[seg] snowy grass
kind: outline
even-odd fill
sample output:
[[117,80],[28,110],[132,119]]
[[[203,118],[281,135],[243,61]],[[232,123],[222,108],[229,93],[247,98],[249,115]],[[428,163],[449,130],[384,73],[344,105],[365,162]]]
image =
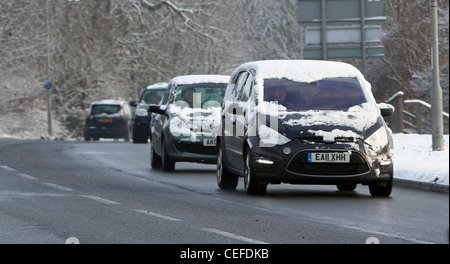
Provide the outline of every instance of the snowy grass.
[[449,135],[444,135],[445,147],[444,151],[432,151],[432,135],[404,134],[394,134],[394,147],[395,151],[394,172],[394,177],[396,178],[422,182],[442,184],[443,185],[449,185]]

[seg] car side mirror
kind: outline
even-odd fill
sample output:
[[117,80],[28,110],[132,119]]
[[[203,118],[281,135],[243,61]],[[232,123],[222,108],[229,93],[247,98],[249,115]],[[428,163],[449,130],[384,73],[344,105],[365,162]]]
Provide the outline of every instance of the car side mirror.
[[136,107],[137,106],[137,102],[135,101],[130,101],[130,103],[129,103],[131,107]]
[[390,104],[384,103],[379,103],[378,106],[380,110],[381,114],[383,117],[387,117],[391,116],[394,112],[395,111],[395,107]]
[[166,108],[159,105],[150,105],[148,109],[148,112],[151,113],[164,114],[162,115],[166,114]]

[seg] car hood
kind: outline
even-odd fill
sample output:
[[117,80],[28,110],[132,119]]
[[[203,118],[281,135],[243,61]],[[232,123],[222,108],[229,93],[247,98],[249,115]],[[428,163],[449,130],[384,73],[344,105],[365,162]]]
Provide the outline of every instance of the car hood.
[[[378,108],[374,104],[366,103],[351,108],[346,111],[323,110],[313,111],[293,112],[279,111],[283,109],[273,109],[268,112],[260,112],[258,113],[266,115],[266,124],[259,125],[259,134],[260,138],[265,138],[268,144],[276,142],[272,141],[276,139],[277,145],[286,143],[294,139],[330,142],[343,141],[353,141],[357,139],[364,139],[371,135],[382,123]],[[264,120],[264,118],[259,118],[259,120]],[[278,134],[276,137],[274,133]]]
[[[171,126],[171,129],[175,127],[179,130],[187,130],[185,131],[177,131],[182,134],[201,133],[212,133],[216,134],[218,129],[220,125],[220,121],[221,107],[211,107],[206,109],[198,108],[181,107],[173,105],[170,108],[169,114],[172,124],[176,124],[176,126]],[[183,125],[178,124],[183,122]]]

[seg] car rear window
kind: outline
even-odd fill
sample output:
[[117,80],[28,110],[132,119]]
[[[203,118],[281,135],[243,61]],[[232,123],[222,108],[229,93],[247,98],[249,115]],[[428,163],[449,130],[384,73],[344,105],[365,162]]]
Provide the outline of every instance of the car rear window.
[[366,97],[357,79],[353,78],[331,78],[309,83],[301,83],[292,81],[285,79],[268,79],[264,81],[264,101],[275,102],[287,108],[288,111],[326,110],[347,110],[351,107],[367,102]]
[[103,114],[112,115],[120,112],[121,108],[120,105],[107,105],[101,104],[103,105],[93,105],[92,107],[91,114],[94,115],[99,115]]

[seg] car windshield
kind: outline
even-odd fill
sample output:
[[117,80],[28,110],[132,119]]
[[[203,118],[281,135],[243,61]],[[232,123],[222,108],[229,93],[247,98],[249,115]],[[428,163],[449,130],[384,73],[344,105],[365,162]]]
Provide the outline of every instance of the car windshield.
[[285,107],[287,111],[329,110],[347,110],[351,107],[367,102],[366,97],[357,79],[353,78],[331,78],[309,83],[301,83],[292,81],[285,79],[268,79],[264,81],[264,101],[277,103]]
[[155,104],[159,104],[165,93],[165,90],[145,90],[141,97],[141,104],[148,104],[146,105]]
[[176,91],[175,102],[185,102],[191,107],[203,107],[206,102],[210,103],[215,102],[218,106],[222,104],[225,92],[227,87],[227,83],[220,84],[219,83],[215,84],[204,84],[186,85],[178,86]]
[[102,104],[100,105],[93,105],[92,107],[91,114],[94,115],[99,115],[103,114],[112,115],[117,113],[120,112],[121,108],[120,105],[108,105]]

